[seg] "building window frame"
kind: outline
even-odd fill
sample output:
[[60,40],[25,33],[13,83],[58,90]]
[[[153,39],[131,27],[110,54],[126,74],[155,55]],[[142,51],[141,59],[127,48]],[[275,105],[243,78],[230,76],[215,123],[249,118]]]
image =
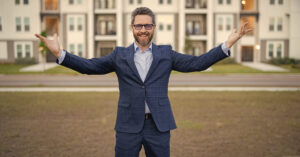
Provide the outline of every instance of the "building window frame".
[[78,17],[77,20],[77,29],[78,31],[82,31],[83,29],[83,18],[82,17]]
[[74,25],[75,21],[74,23],[74,17],[69,17],[69,21],[68,19],[69,25],[69,31],[75,31],[75,23]]
[[15,5],[20,5],[21,1],[22,0],[15,0]]
[[29,5],[29,0],[23,0],[23,4],[25,5]]
[[17,17],[15,18],[16,26],[16,32],[21,32],[22,30],[22,22],[21,17]]
[[269,30],[270,32],[274,32],[275,30],[275,18],[274,17],[270,17],[269,20]]
[[24,31],[26,32],[30,32],[30,18],[28,17],[24,17]]
[[15,50],[14,54],[16,59],[21,58],[32,58],[33,56],[33,46],[32,42],[15,42],[14,45],[14,50]]
[[3,27],[2,24],[2,17],[0,15],[0,31],[1,33],[3,28],[1,27]]
[[284,42],[282,41],[268,41],[267,44],[266,59],[268,60],[274,58],[283,58],[284,56]]
[[77,45],[78,55],[78,56],[83,57],[83,43],[82,45],[81,43]]
[[282,30],[283,32],[283,18],[282,17],[278,17],[277,26],[277,31],[281,32]]

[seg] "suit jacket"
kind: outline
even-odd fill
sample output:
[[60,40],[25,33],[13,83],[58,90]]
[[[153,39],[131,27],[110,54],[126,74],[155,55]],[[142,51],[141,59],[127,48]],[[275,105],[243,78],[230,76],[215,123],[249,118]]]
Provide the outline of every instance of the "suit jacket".
[[206,69],[223,58],[228,57],[222,50],[221,45],[200,56],[193,56],[183,54],[173,51],[171,46],[163,45],[152,45],[153,61],[144,82],[141,79],[134,62],[134,44],[126,48],[122,47],[116,47],[112,53],[106,56],[98,58],[88,59],[83,58],[67,53],[61,65],[67,67],[84,74],[106,74],[112,72],[116,72],[118,79],[120,93],[119,97],[117,113],[117,119],[115,125],[115,130],[120,132],[135,133],[140,132],[143,128],[145,112],[145,101],[146,101],[151,112],[155,123],[159,131],[162,132],[177,128],[175,122],[168,96],[168,86],[170,74],[172,70],[183,72],[201,71]]

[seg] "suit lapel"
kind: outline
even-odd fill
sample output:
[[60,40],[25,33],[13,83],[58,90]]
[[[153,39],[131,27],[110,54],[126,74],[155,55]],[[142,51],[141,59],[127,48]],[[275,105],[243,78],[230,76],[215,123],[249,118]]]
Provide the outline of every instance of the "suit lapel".
[[126,50],[128,51],[126,53],[127,57],[127,61],[129,65],[130,69],[131,68],[138,79],[139,82],[142,83],[143,83],[143,82],[138,72],[134,62],[134,52],[135,52],[134,48],[134,44],[130,45],[129,48],[128,46]]
[[144,82],[146,82],[149,78],[155,69],[158,64],[160,57],[161,53],[159,51],[158,53],[158,48],[153,42],[152,44],[152,50],[153,60],[149,70],[147,74]]

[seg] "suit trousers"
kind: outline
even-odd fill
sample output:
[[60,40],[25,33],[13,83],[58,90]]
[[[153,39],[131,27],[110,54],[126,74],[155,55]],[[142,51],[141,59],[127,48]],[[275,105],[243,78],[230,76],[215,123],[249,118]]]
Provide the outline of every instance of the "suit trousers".
[[116,132],[116,140],[115,153],[115,157],[138,157],[140,151],[143,145],[145,151],[146,157],[169,157],[170,155],[170,131],[162,132],[158,131],[158,130],[152,118],[151,118],[144,121],[144,125],[142,131],[138,133],[134,133]]

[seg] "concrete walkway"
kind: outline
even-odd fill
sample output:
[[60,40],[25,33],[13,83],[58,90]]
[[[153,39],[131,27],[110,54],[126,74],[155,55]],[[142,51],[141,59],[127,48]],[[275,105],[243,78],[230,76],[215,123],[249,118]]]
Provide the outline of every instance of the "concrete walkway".
[[[119,88],[115,87],[106,87],[90,88],[82,87],[84,88],[73,87],[75,88],[69,87],[27,87],[23,88],[17,87],[19,88],[0,88],[0,92],[119,92]],[[300,91],[300,87],[169,87],[168,90],[171,91],[187,91],[191,92],[204,91],[242,91],[240,92],[247,91],[262,91],[267,92],[288,91]]]
[[41,63],[33,65],[20,69],[20,72],[41,72],[45,70],[47,70],[55,67],[59,65],[55,63],[46,63],[45,65]]
[[255,69],[263,71],[267,71],[282,72],[286,72],[289,70],[280,67],[269,64],[254,62],[243,62],[242,65]]

